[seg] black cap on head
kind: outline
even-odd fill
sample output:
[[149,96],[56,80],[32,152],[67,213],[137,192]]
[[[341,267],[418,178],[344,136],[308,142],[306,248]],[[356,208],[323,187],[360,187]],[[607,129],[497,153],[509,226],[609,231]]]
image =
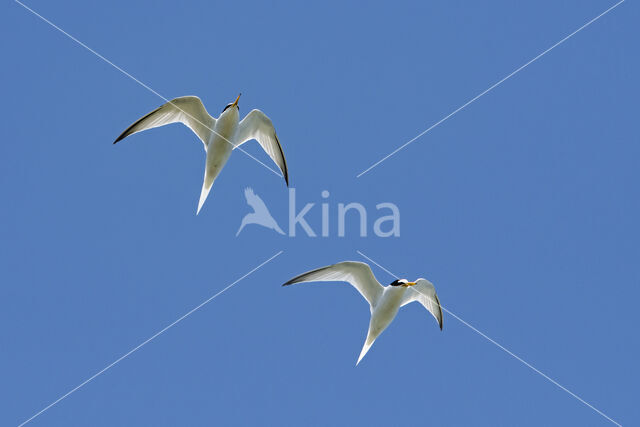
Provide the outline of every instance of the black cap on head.
[[238,112],[239,111],[239,107],[238,105],[239,99],[241,95],[241,93],[240,93],[234,102],[229,104],[224,108],[222,112],[227,111],[225,110],[231,107],[235,107],[234,106],[238,108]]

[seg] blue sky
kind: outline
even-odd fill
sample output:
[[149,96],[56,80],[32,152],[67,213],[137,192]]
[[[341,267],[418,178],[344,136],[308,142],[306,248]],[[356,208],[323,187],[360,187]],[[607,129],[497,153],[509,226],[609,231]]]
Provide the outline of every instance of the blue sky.
[[[281,225],[287,224],[288,194],[283,180],[241,153],[234,153],[199,216],[195,217],[204,161],[200,141],[179,124],[136,135],[113,147],[112,141],[133,121],[163,101],[13,2],[3,2],[0,15],[3,93],[0,186],[0,425],[17,425],[176,319],[281,250],[285,252],[204,307],[32,421],[31,425],[63,426],[166,425],[608,425],[608,421],[447,314],[443,332],[418,304],[405,307],[358,367],[354,366],[368,326],[368,306],[351,286],[336,284],[313,284],[281,289],[280,284],[302,271],[347,259],[361,260],[358,249],[402,277],[433,280],[443,305],[620,423],[638,425],[638,326],[640,214],[638,120],[637,2],[624,3],[361,178],[357,174],[615,3],[607,1],[523,2],[406,2],[293,4],[281,2],[62,2],[33,1],[26,4],[166,97],[197,94],[215,116],[241,91],[240,115],[258,107],[273,119],[289,163],[290,181],[300,202],[317,204],[306,218],[319,229],[321,192],[329,190],[330,221],[335,221],[338,202],[361,202],[374,216],[376,203],[394,202],[402,212],[400,238],[358,237],[355,217],[349,219],[347,237],[311,238],[299,232],[295,239],[253,225],[234,237],[247,207],[242,191],[249,185],[263,198]],[[262,161],[273,164],[254,141],[245,148]],[[376,267],[373,273],[385,284],[394,279]]]

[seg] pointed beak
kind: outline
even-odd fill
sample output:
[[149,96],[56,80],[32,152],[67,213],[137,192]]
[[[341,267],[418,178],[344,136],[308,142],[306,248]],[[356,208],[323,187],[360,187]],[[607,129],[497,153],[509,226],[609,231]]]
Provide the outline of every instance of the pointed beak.
[[407,282],[406,285],[407,287],[416,285],[416,282]]
[[232,105],[232,107],[233,107],[237,106],[239,99],[241,95],[241,93],[240,93]]

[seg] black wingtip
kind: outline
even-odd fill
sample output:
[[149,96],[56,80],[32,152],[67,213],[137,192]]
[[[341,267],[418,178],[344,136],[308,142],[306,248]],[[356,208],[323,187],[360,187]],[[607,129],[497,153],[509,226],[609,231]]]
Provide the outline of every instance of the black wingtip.
[[119,136],[116,139],[113,143],[114,144],[122,140],[128,136],[127,132],[128,132],[130,128],[129,128]]
[[[136,132],[131,130],[134,128],[134,127],[144,120],[158,111],[166,105],[166,103],[147,114],[142,117],[129,126],[113,143],[114,144],[122,140],[128,136]],[[174,101],[169,101],[170,104]]]
[[277,133],[273,132],[277,143],[277,146],[281,155],[283,162],[283,166],[277,165],[279,166],[285,180],[287,187],[289,187],[288,170],[285,156],[278,138]]

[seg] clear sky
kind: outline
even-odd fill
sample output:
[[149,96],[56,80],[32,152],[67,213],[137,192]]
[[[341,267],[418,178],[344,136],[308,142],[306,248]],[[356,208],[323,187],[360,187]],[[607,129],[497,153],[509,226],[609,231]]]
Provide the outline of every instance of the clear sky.
[[[310,238],[299,227],[295,239],[252,224],[234,236],[248,208],[242,191],[249,186],[263,199],[281,226],[288,231],[288,193],[283,180],[240,152],[234,152],[199,216],[195,215],[205,159],[200,141],[180,124],[138,134],[114,146],[111,142],[132,122],[164,101],[10,0],[0,6],[3,142],[0,146],[0,425],[17,425],[279,251],[281,255],[32,421],[33,426],[318,425],[609,425],[608,421],[447,314],[443,332],[420,305],[405,306],[358,367],[354,366],[366,334],[369,313],[366,302],[347,284],[304,284],[284,289],[279,285],[300,272],[344,260],[361,260],[358,249],[403,278],[427,277],[434,283],[443,305],[623,425],[639,424],[640,343],[638,337],[640,184],[638,122],[638,2],[627,1],[360,178],[356,175],[614,4],[610,1],[464,2],[460,1],[345,3],[118,1],[102,2],[29,0],[26,4],[167,98],[197,94],[214,116],[241,91],[240,115],[258,107],[272,118],[283,146],[298,206],[315,202],[306,220],[319,231],[322,201],[329,205],[330,237]],[[371,232],[378,202],[396,203],[401,213],[400,238],[359,237],[356,215],[348,217],[346,237],[337,237],[337,205],[356,201],[367,208]],[[275,168],[255,141],[244,146],[249,153]],[[375,266],[374,273],[384,285],[394,278]]]

